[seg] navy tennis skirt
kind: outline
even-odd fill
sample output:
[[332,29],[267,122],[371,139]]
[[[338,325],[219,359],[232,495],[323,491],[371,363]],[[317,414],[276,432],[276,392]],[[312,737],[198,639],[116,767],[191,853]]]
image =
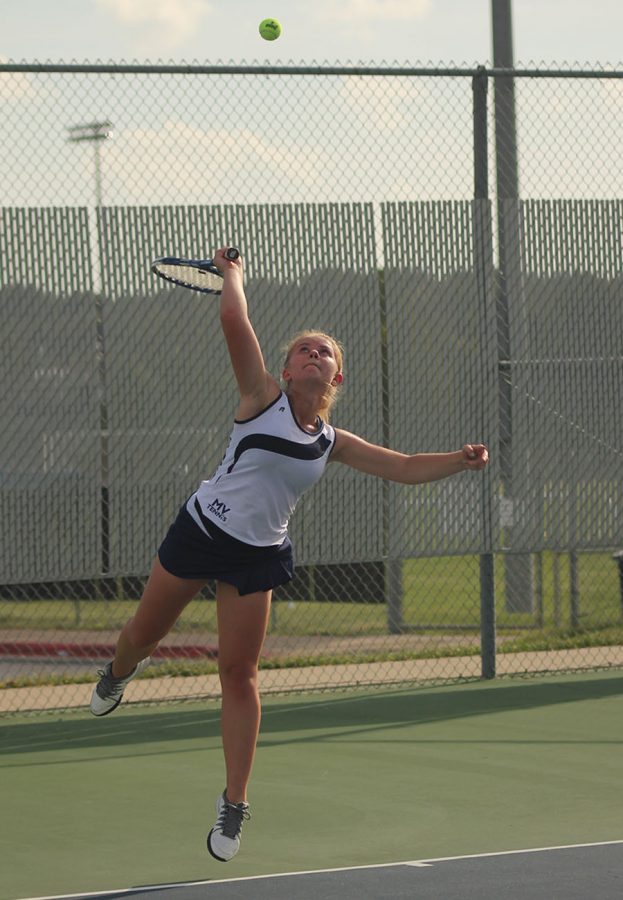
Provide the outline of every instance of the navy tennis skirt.
[[183,579],[213,579],[235,585],[240,595],[269,590],[291,580],[294,573],[292,545],[288,537],[279,545],[264,547],[251,545],[233,538],[206,519],[204,523],[209,536],[197,524],[187,510],[184,503],[158,551],[158,557],[163,567],[172,574]]

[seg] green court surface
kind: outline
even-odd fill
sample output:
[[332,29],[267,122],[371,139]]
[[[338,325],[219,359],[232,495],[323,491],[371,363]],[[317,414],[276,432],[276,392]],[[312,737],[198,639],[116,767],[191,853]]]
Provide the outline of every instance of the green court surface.
[[205,850],[205,836],[213,821],[214,801],[224,786],[217,706],[213,703],[178,704],[165,707],[122,706],[114,715],[97,721],[86,712],[4,718],[1,729],[2,801],[0,899],[5,900],[292,871],[387,863],[420,859],[623,839],[621,762],[623,674],[596,673],[540,679],[466,683],[458,685],[267,699],[250,796],[253,818],[245,826],[240,856],[228,864],[217,864]]

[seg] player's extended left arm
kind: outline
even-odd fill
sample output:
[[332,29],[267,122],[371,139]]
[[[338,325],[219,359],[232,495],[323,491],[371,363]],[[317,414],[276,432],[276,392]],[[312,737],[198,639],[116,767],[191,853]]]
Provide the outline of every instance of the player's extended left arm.
[[480,443],[467,443],[460,450],[452,452],[405,454],[370,443],[355,435],[336,428],[336,446],[331,458],[372,476],[407,484],[415,484],[436,481],[466,471],[476,471],[484,469],[489,459],[488,451],[485,445]]

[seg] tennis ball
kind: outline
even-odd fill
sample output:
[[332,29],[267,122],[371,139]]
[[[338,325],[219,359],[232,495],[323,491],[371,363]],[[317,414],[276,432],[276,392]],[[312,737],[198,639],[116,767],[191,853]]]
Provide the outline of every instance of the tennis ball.
[[262,20],[259,26],[259,32],[262,38],[268,41],[274,41],[281,35],[282,29],[281,25],[275,18],[267,18]]

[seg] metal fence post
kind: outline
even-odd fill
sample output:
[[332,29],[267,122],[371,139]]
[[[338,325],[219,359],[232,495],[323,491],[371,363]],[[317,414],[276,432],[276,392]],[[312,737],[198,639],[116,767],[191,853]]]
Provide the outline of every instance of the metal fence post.
[[[488,211],[488,155],[487,102],[488,78],[485,67],[479,67],[472,80],[473,96],[474,195],[474,232],[475,268],[479,293],[482,300],[482,322],[481,333],[486,333],[488,325],[488,294],[491,277],[491,220]],[[483,678],[494,679],[496,672],[496,637],[494,571],[494,559],[492,551],[492,512],[491,479],[487,474],[482,481],[482,520],[485,552],[480,555],[480,618],[481,640],[481,673]],[[488,361],[489,343],[485,337],[482,357],[486,360],[487,370],[494,361]]]
[[[400,634],[404,632],[402,570],[403,559],[394,557],[391,545],[391,519],[390,515],[391,499],[391,484],[387,481],[383,481],[383,512],[384,592],[386,608],[387,630],[389,634]],[[378,276],[381,328],[382,403],[383,407],[382,415],[383,445],[390,447],[389,395],[388,344],[387,301],[385,286],[385,269],[379,271]]]

